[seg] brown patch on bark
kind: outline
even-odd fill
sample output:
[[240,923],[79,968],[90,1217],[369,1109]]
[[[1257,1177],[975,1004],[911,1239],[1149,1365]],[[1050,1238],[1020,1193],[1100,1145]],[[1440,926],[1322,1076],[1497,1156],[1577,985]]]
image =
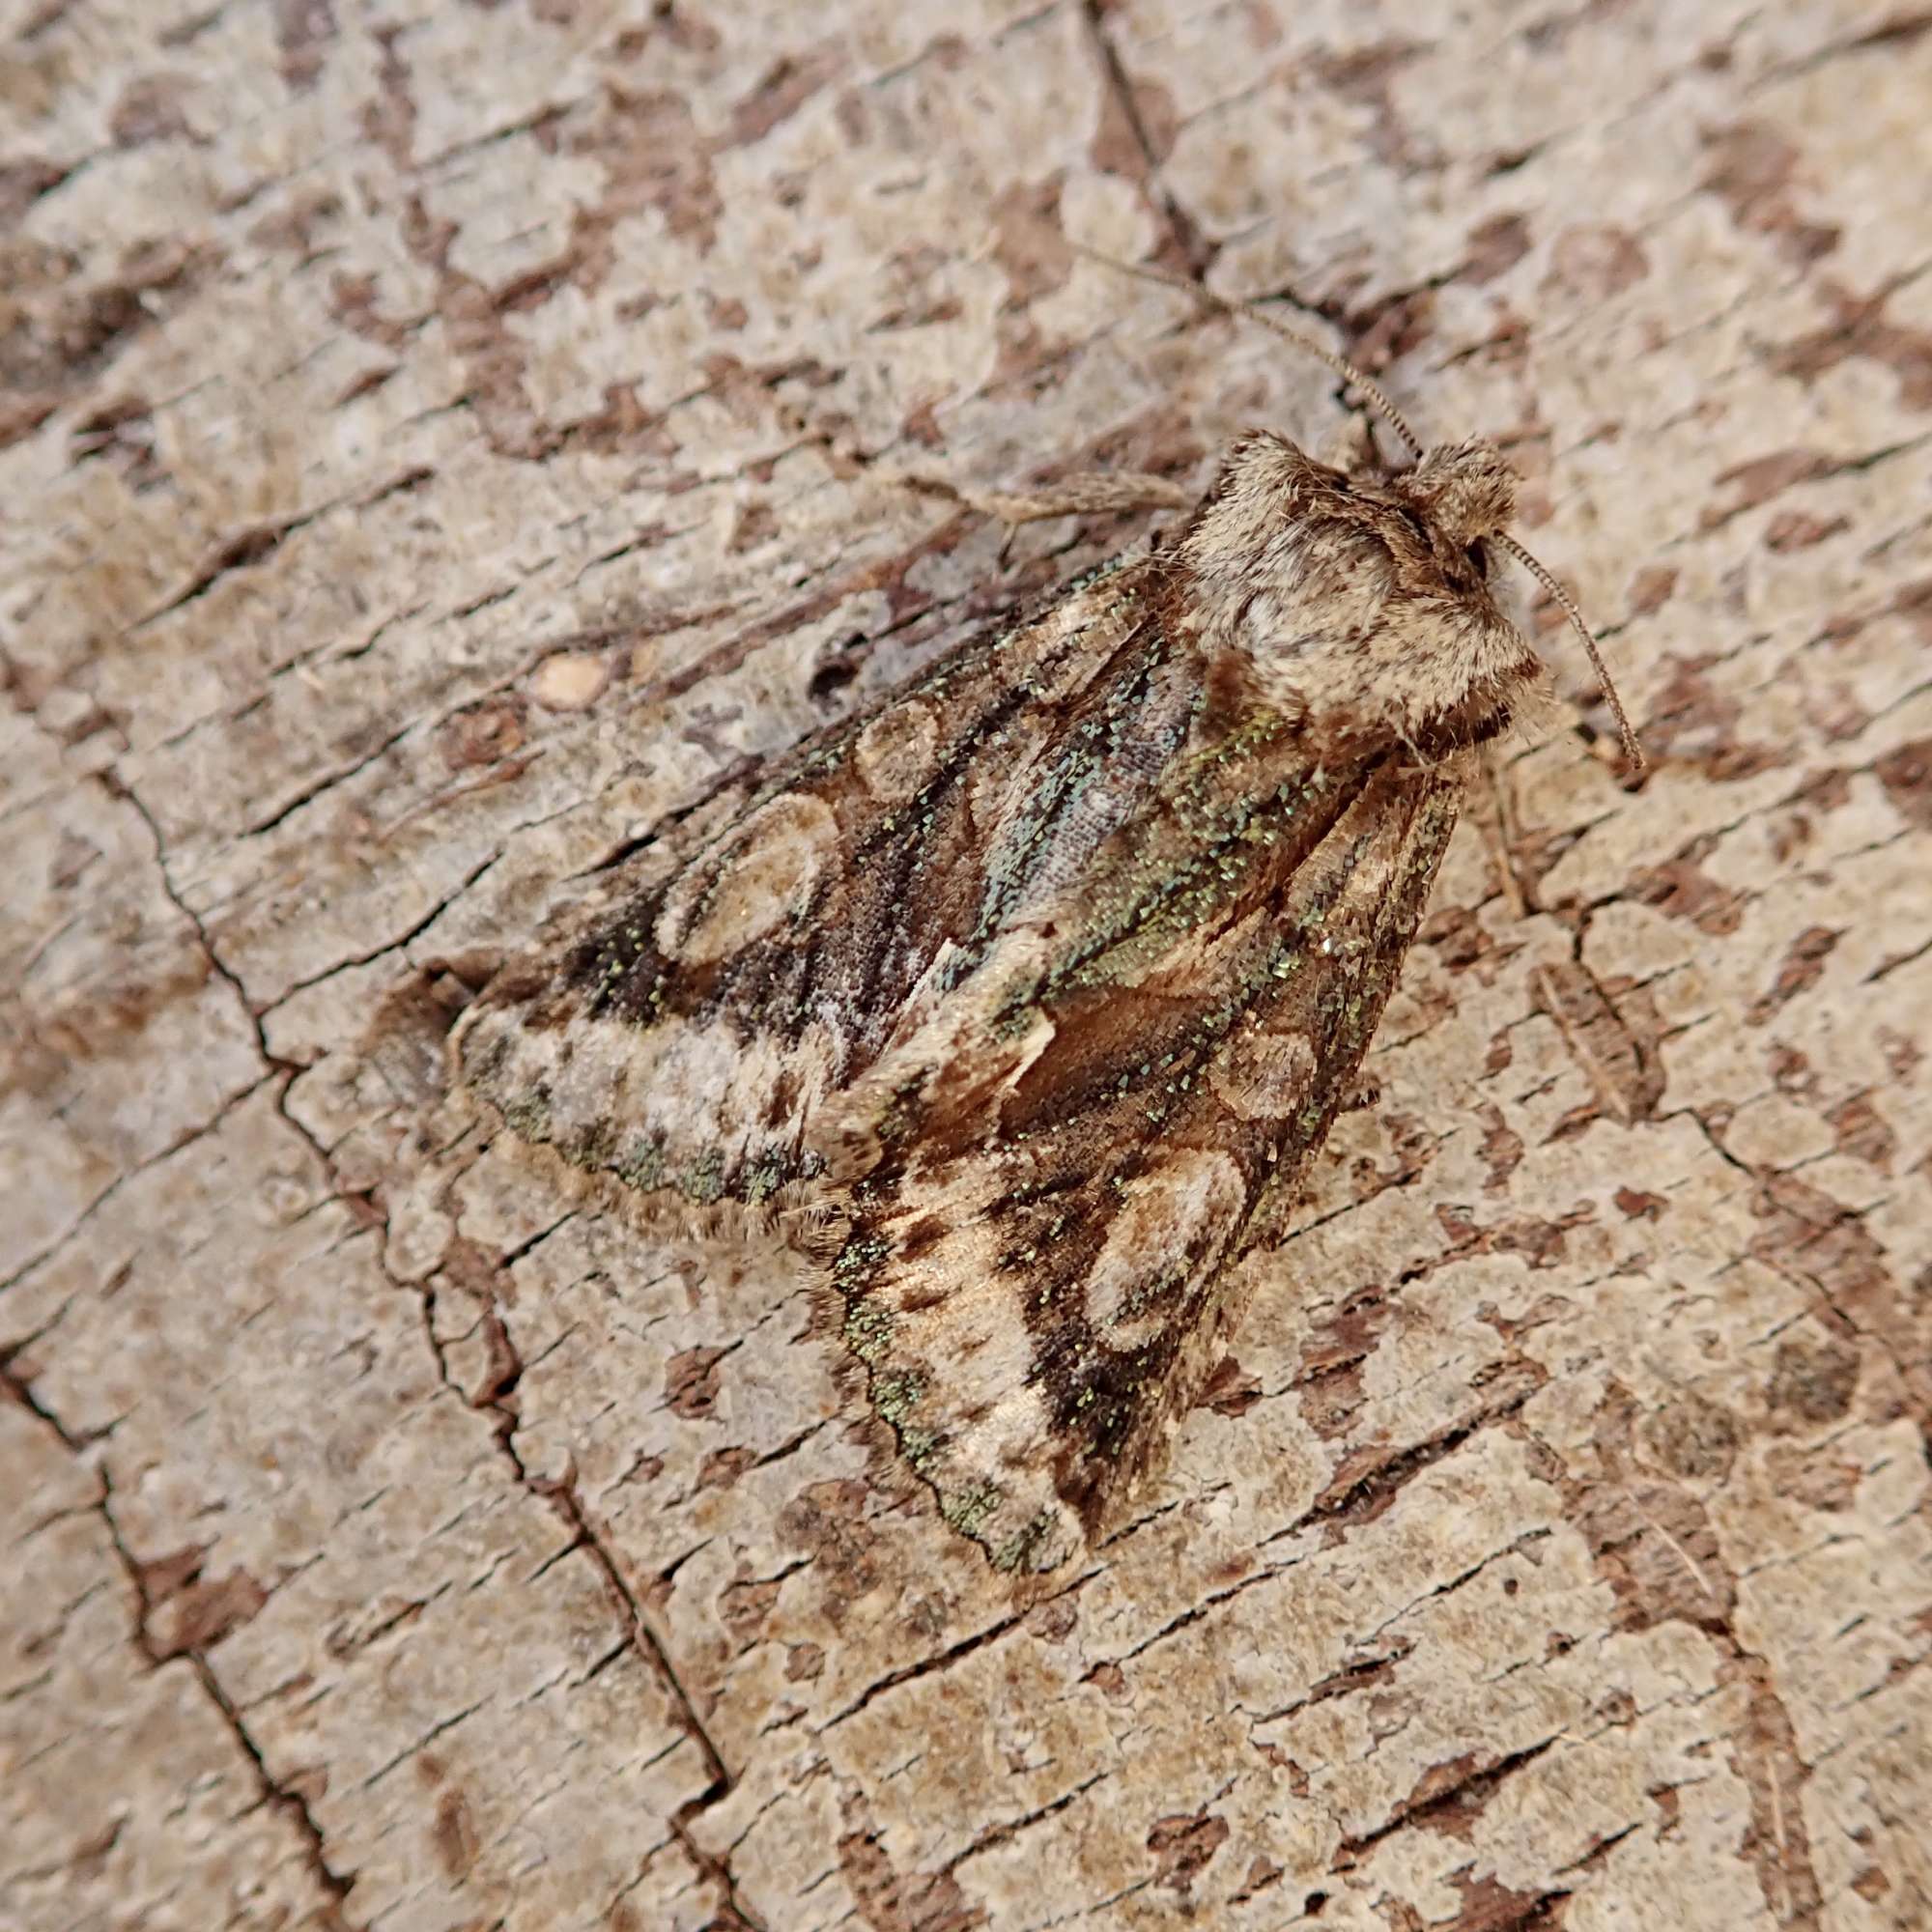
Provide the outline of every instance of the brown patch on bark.
[[1361,1367],[1376,1350],[1383,1334],[1395,1318],[1387,1296],[1371,1291],[1351,1296],[1328,1321],[1315,1329],[1302,1349],[1293,1385],[1302,1417],[1315,1435],[1329,1441],[1346,1435],[1362,1402]]
[[129,1053],[160,1014],[202,992],[213,973],[205,950],[185,940],[156,948],[166,962],[153,967],[128,961],[124,976],[75,989],[54,1009],[34,1014],[32,1028],[0,1035],[0,1083],[40,1096],[60,1091],[71,1071],[82,1064],[120,1058]]
[[156,142],[188,137],[191,131],[183,107],[183,98],[191,85],[186,76],[169,71],[141,76],[126,85],[109,116],[109,136],[118,148],[129,150]]
[[1350,1191],[1357,1204],[1365,1203],[1389,1188],[1407,1185],[1422,1175],[1437,1151],[1437,1143],[1414,1117],[1389,1109],[1378,1116],[1378,1125],[1387,1133],[1391,1155],[1384,1165],[1366,1152],[1358,1156],[1350,1167]]
[[1669,672],[1644,722],[1644,745],[1654,759],[1693,767],[1716,784],[1728,784],[1782,764],[1787,754],[1781,746],[1753,743],[1734,735],[1744,711],[1742,703],[1704,676],[1715,659],[1670,655],[1664,659]]
[[1156,1821],[1148,1833],[1147,1845],[1157,1861],[1153,1884],[1185,1898],[1195,1882],[1230,1836],[1230,1827],[1222,1817],[1205,1811],[1194,1814],[1173,1814]]
[[1088,152],[1096,170],[1142,184],[1147,180],[1151,163],[1156,167],[1170,157],[1181,120],[1172,93],[1157,77],[1144,74],[1131,80],[1131,108],[1120,90],[1109,85],[1101,90],[1099,119]]
[[[1595,1436],[1600,1470],[1588,1478],[1565,1472],[1558,1480],[1568,1515],[1587,1542],[1597,1570],[1616,1597],[1618,1628],[1638,1632],[1676,1618],[1715,1631],[1727,1631],[1735,1609],[1736,1588],[1703,1502],[1680,1484],[1638,1467],[1634,1448],[1638,1411],[1631,1391],[1612,1381],[1599,1405]],[[1698,1451],[1666,1430],[1664,1439],[1675,1451],[1695,1457]]]
[[1705,139],[1711,159],[1699,187],[1722,200],[1738,227],[1774,238],[1782,253],[1801,264],[1811,263],[1835,248],[1841,236],[1837,225],[1805,222],[1797,213],[1792,191],[1798,171],[1799,151],[1785,136],[1761,123],[1746,120],[1707,133]]
[[746,1446],[739,1445],[709,1452],[701,1462],[696,1483],[696,1489],[730,1489],[747,1469],[757,1462],[756,1452]]
[[1899,1033],[1889,1027],[1880,1027],[1877,1036],[1889,1072],[1894,1080],[1906,1085],[1914,1084],[1918,1069],[1924,1063],[1926,1057],[1924,1049],[1916,1038]]
[[[1529,984],[1540,1005],[1556,1022],[1571,1051],[1591,1080],[1605,1112],[1628,1125],[1653,1115],[1666,1086],[1654,1012],[1642,1032],[1634,1029],[1595,977],[1577,960],[1557,960],[1532,970]],[[1639,1005],[1633,988],[1626,987],[1622,995],[1634,1009]]]
[[1821,1428],[1838,1420],[1850,1409],[1859,1380],[1861,1364],[1857,1350],[1828,1338],[1816,1342],[1802,1338],[1790,1338],[1777,1343],[1768,1396],[1770,1407],[1792,1424]]
[[1643,1420],[1642,1436],[1649,1454],[1668,1473],[1689,1480],[1715,1484],[1723,1482],[1733,1466],[1743,1432],[1737,1419],[1726,1408],[1692,1393],[1672,1400]]
[[1548,285],[1574,292],[1589,302],[1601,302],[1619,295],[1650,274],[1649,260],[1638,239],[1628,231],[1611,223],[1580,223],[1564,228],[1554,243]]
[[1561,49],[1578,30],[1629,11],[1633,0],[1578,0],[1578,4],[1567,5],[1533,21],[1522,32],[1527,45],[1540,54]]
[[493,697],[448,716],[437,730],[438,750],[450,772],[496,765],[514,754],[526,743],[526,705],[518,696]]
[[586,293],[600,288],[617,265],[613,230],[624,219],[652,210],[661,214],[671,237],[690,242],[699,255],[711,252],[723,205],[713,167],[713,146],[697,130],[689,97],[675,88],[631,90],[611,84],[601,109],[586,125],[563,136],[567,151],[603,166],[606,176],[603,194],[576,216],[567,247],[571,279]]
[[710,1418],[720,1391],[719,1361],[726,1351],[721,1348],[701,1347],[681,1351],[668,1362],[663,1393],[666,1406],[686,1421]]
[[1898,1147],[1896,1134],[1866,1094],[1859,1094],[1847,1099],[1827,1117],[1834,1131],[1836,1151],[1863,1161],[1885,1175],[1891,1175]]
[[1061,179],[1055,177],[1045,182],[1016,185],[1000,197],[993,208],[993,258],[1008,277],[1009,305],[1024,309],[1042,296],[1062,288],[1068,278],[1073,258],[1060,220]]
[[1647,565],[1638,570],[1632,579],[1628,594],[1628,610],[1632,618],[1652,615],[1666,603],[1675,588],[1680,574],[1674,566]]
[[1443,1203],[1434,1208],[1435,1217],[1449,1243],[1449,1253],[1442,1259],[1460,1261],[1477,1255],[1511,1254],[1522,1258],[1532,1269],[1556,1265],[1567,1258],[1567,1235],[1570,1229],[1589,1222],[1592,1217],[1587,1208],[1579,1207],[1556,1221],[1531,1216],[1511,1217],[1492,1224],[1478,1223],[1467,1206]]
[[1533,1360],[1513,1356],[1477,1375],[1475,1385],[1479,1402],[1464,1417],[1428,1439],[1401,1446],[1384,1441],[1371,1442],[1343,1455],[1323,1491],[1310,1503],[1304,1520],[1324,1523],[1336,1543],[1350,1530],[1373,1521],[1391,1507],[1409,1479],[1446,1458],[1482,1428],[1507,1423],[1548,1380],[1547,1371]]
[[312,91],[320,76],[327,43],[335,38],[336,28],[332,0],[273,0],[271,18],[281,58],[280,72],[285,86],[293,95]]
[[781,1582],[776,1578],[740,1578],[725,1586],[717,1597],[716,1606],[720,1619],[732,1635],[740,1650],[750,1648],[758,1638],[780,1593]]
[[156,321],[151,298],[162,291],[186,293],[219,264],[213,250],[182,241],[138,244],[126,251],[119,271],[100,282],[82,285],[80,257],[33,242],[18,240],[0,246],[0,449],[23,439],[72,397],[89,388],[135,335]]
[[1915,740],[1891,749],[1877,760],[1874,768],[1893,809],[1916,830],[1932,832],[1932,738]]
[[1670,918],[1687,920],[1702,931],[1720,938],[1735,932],[1743,922],[1745,896],[1733,889],[1718,885],[1699,870],[1697,861],[1709,848],[1708,841],[1695,841],[1696,857],[1686,856],[1632,875],[1628,895],[1636,902],[1657,908]]
[[1932,332],[1889,323],[1884,314],[1893,290],[1889,285],[1867,297],[1859,297],[1833,283],[1824,292],[1834,321],[1783,345],[1770,360],[1775,371],[1808,384],[1852,359],[1868,360],[1888,368],[1897,380],[1899,405],[1908,412],[1920,412],[1932,407]]
[[1424,157],[1415,150],[1392,99],[1393,78],[1402,69],[1429,49],[1422,42],[1392,38],[1340,52],[1316,51],[1306,61],[1317,78],[1333,92],[1371,110],[1372,122],[1369,145],[1378,157],[1391,166],[1406,168]]
[[1232,1419],[1244,1414],[1264,1393],[1260,1380],[1244,1371],[1234,1355],[1224,1355],[1208,1378],[1194,1401],[1194,1406],[1208,1409]]
[[1259,1894],[1279,1883],[1285,1875],[1284,1868],[1263,1854],[1257,1854],[1252,1858],[1242,1886],[1229,1900],[1230,1906],[1239,1906],[1252,1901]]
[[983,1910],[968,1901],[950,1870],[907,1880],[900,1878],[879,1839],[866,1798],[856,1791],[846,1796],[842,1808],[845,1830],[835,1847],[839,1868],[860,1918],[871,1932],[969,1932],[987,1923]]
[[1762,1225],[1749,1249],[1752,1256],[1785,1276],[1811,1285],[1819,1296],[1818,1317],[1841,1337],[1867,1336],[1879,1344],[1890,1371],[1899,1378],[1905,1406],[1923,1435],[1932,1426],[1932,1310],[1914,1304],[1892,1272],[1887,1252],[1859,1217],[1834,1199],[1795,1175],[1767,1177],[1751,1204]]
[[1345,1360],[1330,1367],[1296,1377],[1294,1386],[1301,1416],[1313,1434],[1328,1441],[1347,1436],[1364,1401],[1361,1362]]
[[723,145],[734,148],[752,146],[798,112],[802,106],[845,69],[845,59],[836,46],[826,45],[802,55],[787,54],[780,58],[731,110],[728,137]]
[[726,548],[733,554],[741,554],[770,541],[779,531],[779,520],[768,504],[759,502],[747,505],[738,515]]
[[34,203],[65,181],[71,171],[38,156],[0,162],[0,233],[10,232],[20,222]]
[[1563,1921],[1563,1903],[1572,1895],[1569,1887],[1539,1892],[1521,1892],[1509,1888],[1493,1876],[1463,1869],[1450,1874],[1448,1882],[1456,1888],[1462,1901],[1454,1918],[1432,1925],[1431,1932],[1527,1932],[1527,1928],[1559,1928]]
[[[407,978],[382,997],[360,1043],[371,1064],[399,1101],[415,1106],[430,1104],[445,1091],[447,1074],[445,1051],[448,1033],[472,995],[460,979],[431,963]],[[496,1290],[496,1265],[488,1264],[492,1294]]]
[[1773,1444],[1765,1454],[1765,1475],[1778,1496],[1828,1514],[1838,1514],[1852,1507],[1863,1471],[1859,1460],[1822,1447],[1809,1449],[1783,1442]]
[[1746,1013],[1746,1024],[1758,1027],[1768,1022],[1783,1005],[1813,987],[1823,976],[1825,962],[1834,949],[1842,934],[1831,928],[1815,925],[1804,929],[1792,942],[1770,988],[1753,1003]]
[[480,1849],[480,1841],[469,1804],[462,1791],[453,1787],[442,1792],[438,1800],[432,1830],[432,1839],[440,1864],[451,1879],[460,1879],[472,1868]]
[[1667,1197],[1634,1189],[1625,1185],[1616,1189],[1612,1197],[1616,1206],[1628,1218],[1655,1220],[1669,1208]]
[[867,1520],[868,1490],[853,1478],[813,1483],[794,1496],[780,1513],[777,1529],[781,1542],[810,1556],[827,1619],[838,1630],[852,1605],[881,1584],[884,1569],[878,1553],[879,1538]]
[[377,94],[360,107],[357,120],[367,141],[406,173],[413,169],[413,139],[418,112],[411,89],[411,71],[398,51],[402,36],[400,26],[387,22],[372,26],[370,37],[378,48]]
[[269,1592],[246,1571],[237,1568],[216,1578],[202,1575],[203,1550],[187,1549],[141,1566],[144,1605],[144,1627],[151,1651],[157,1661],[208,1650],[233,1631],[252,1621],[267,1601]]
[[1774,1686],[1770,1665],[1762,1658],[1739,1653],[1720,1667],[1720,1682],[1747,1688],[1748,1702],[1744,1724],[1731,1738],[1730,1763],[1749,1793],[1750,1818],[1739,1849],[1753,1867],[1773,1921],[1781,1927],[1815,1928],[1820,1922],[1822,1896],[1809,1853],[1804,1788],[1811,1773],[1802,1757],[1789,1716]]
[[1531,245],[1529,226],[1523,213],[1511,212],[1490,217],[1468,232],[1468,249],[1458,274],[1460,279],[1482,285],[1502,275],[1527,255]]
[[360,338],[395,351],[410,339],[412,324],[384,317],[377,312],[378,282],[373,274],[355,276],[337,274],[330,279],[329,311],[332,318]]
[[[639,400],[635,384],[615,383],[604,385],[601,406],[571,423],[562,433],[565,443],[599,454],[633,454],[668,461],[678,455],[678,442],[666,427],[662,413],[647,412]],[[640,530],[633,542],[642,542],[653,534],[651,528]]]
[[1722,472],[1715,480],[1714,488],[1734,490],[1732,501],[1708,506],[1700,513],[1700,526],[1712,529],[1795,486],[1819,477],[1832,467],[1818,452],[1791,446],[1754,458]]
[[1428,915],[1418,927],[1415,944],[1432,948],[1446,970],[1455,975],[1480,962],[1496,956],[1500,950],[1497,940],[1483,924],[1476,907],[1445,906]]
[[1715,660],[1708,657],[1685,657],[1672,654],[1664,659],[1669,673],[1644,723],[1645,746],[1654,761],[1690,765],[1714,782],[1736,781],[1755,776],[1783,762],[1788,754],[1782,747],[1750,743],[1734,735],[1742,714],[1742,703],[1704,675]]
[[1436,296],[1433,287],[1403,292],[1347,315],[1344,325],[1350,334],[1350,358],[1359,367],[1370,373],[1386,370],[1394,361],[1420,346],[1433,335]]
[[1417,1828],[1468,1843],[1474,1828],[1495,1792],[1514,1775],[1542,1756],[1550,1747],[1547,1740],[1506,1754],[1471,1750],[1435,1764],[1423,1773],[1407,1796],[1396,1803],[1384,1822],[1368,1832],[1343,1839],[1334,1856],[1333,1869],[1344,1872],[1357,1865],[1373,1848],[1398,1832]]
[[1766,527],[1763,539],[1766,548],[1778,554],[1812,547],[1850,527],[1849,520],[1841,516],[1827,519],[1793,510],[1778,513]]
[[1486,1192],[1501,1192],[1506,1186],[1509,1179],[1522,1160],[1525,1146],[1520,1137],[1508,1127],[1499,1109],[1492,1103],[1485,1103],[1480,1110],[1486,1129],[1477,1153],[1488,1171],[1484,1184]]

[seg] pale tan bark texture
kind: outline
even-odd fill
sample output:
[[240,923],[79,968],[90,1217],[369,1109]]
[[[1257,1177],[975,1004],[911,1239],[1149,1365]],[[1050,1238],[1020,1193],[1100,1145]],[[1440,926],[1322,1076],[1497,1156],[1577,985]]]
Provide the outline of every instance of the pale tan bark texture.
[[[1926,217],[1932,14],[1871,3],[916,0],[14,0],[0,71],[0,1924],[10,1928],[1086,1928],[1920,1927],[1932,1921],[1932,284]],[[1121,1535],[1026,1597],[877,1471],[794,1265],[658,1240],[565,1193],[447,1091],[442,1042],[469,992],[601,867],[695,820],[750,763],[857,705],[990,615],[1142,534],[1105,516],[1004,534],[907,477],[1004,488],[1109,465],[1202,483],[1224,438],[1262,422],[1319,445],[1345,420],[1332,380],[1274,339],[1075,256],[1065,239],[1271,297],[1372,368],[1430,434],[1493,433],[1526,474],[1525,536],[1592,614],[1655,767],[1635,789],[1586,748],[1606,718],[1552,610],[1535,611],[1565,708],[1507,748],[1497,825],[1464,824],[1370,1065],[1381,1097],[1336,1129],[1311,1201],[1158,1482]]]

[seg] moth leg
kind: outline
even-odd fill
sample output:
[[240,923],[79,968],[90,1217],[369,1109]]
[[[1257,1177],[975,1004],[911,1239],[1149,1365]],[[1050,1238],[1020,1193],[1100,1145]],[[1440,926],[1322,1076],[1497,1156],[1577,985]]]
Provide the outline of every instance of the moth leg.
[[1500,891],[1512,920],[1526,919],[1532,902],[1519,874],[1514,857],[1521,842],[1513,783],[1492,741],[1482,745],[1482,803],[1472,799],[1475,819],[1496,869]]
[[1060,479],[1036,491],[981,491],[922,478],[914,486],[939,493],[1006,526],[1002,558],[1018,529],[1025,524],[1071,515],[1128,512],[1148,508],[1189,510],[1197,499],[1194,494],[1167,479],[1145,472],[1084,473]]
[[[1496,867],[1500,891],[1512,919],[1521,919],[1539,908],[1533,892],[1517,866],[1516,855],[1524,845],[1511,775],[1499,747],[1508,740],[1485,740],[1481,753],[1482,781],[1469,800],[1471,814]],[[1545,691],[1537,695],[1536,707],[1540,713],[1560,713],[1567,730],[1581,742],[1586,753],[1621,783],[1630,784],[1631,775],[1616,738],[1595,727],[1581,705],[1556,692]]]
[[1163,477],[1146,472],[1085,473],[1060,479],[1036,491],[1006,492],[954,489],[952,493],[965,506],[1015,528],[1026,524],[1069,515],[1126,512],[1146,508],[1189,509],[1195,500],[1194,494]]
[[1346,1113],[1372,1109],[1378,1104],[1381,1096],[1380,1082],[1358,1071],[1339,1111]]

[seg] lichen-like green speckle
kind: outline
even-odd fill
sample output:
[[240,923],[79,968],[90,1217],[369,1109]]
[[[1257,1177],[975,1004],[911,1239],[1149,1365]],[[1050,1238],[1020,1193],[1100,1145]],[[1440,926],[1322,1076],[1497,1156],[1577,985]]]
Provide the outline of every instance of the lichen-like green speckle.
[[883,1360],[890,1349],[895,1329],[894,1318],[889,1311],[873,1302],[858,1299],[848,1306],[843,1331],[846,1344],[857,1357],[870,1366]]
[[757,1159],[749,1165],[742,1175],[737,1191],[744,1201],[754,1206],[766,1201],[784,1185],[790,1175],[790,1161],[782,1145],[774,1145],[763,1151]]
[[1051,1530],[1054,1520],[1050,1511],[1042,1510],[1005,1542],[989,1552],[989,1561],[994,1569],[1008,1573],[1035,1568],[1035,1557]]
[[997,1484],[987,1482],[967,1490],[950,1492],[940,1497],[941,1514],[951,1526],[965,1535],[975,1536],[1002,1500],[1003,1492]]
[[503,1103],[502,1112],[506,1124],[523,1139],[537,1144],[548,1142],[553,1134],[553,1116],[548,1101],[536,1094],[516,1095]]
[[918,1373],[906,1371],[880,1375],[872,1384],[871,1397],[874,1409],[886,1421],[903,1432],[902,1425],[926,1392],[924,1380]]
[[714,1148],[703,1151],[678,1179],[679,1190],[695,1203],[701,1205],[712,1205],[722,1198],[724,1192],[724,1157],[722,1150]]
[[832,1264],[834,1283],[848,1296],[855,1293],[864,1281],[892,1254],[892,1243],[881,1235],[854,1236],[847,1241]]
[[614,1165],[613,1172],[621,1181],[641,1191],[649,1191],[663,1186],[665,1181],[665,1159],[663,1144],[659,1139],[638,1141]]

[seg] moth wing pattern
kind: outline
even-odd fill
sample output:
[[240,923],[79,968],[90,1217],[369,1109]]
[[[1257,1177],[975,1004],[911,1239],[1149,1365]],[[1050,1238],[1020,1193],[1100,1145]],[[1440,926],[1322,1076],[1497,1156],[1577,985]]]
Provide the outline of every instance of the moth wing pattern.
[[960,645],[895,693],[780,761],[734,818],[664,880],[619,879],[549,961],[498,976],[457,1030],[461,1076],[520,1133],[700,1228],[744,1211],[795,1231],[898,1457],[1000,1568],[1050,1570],[1106,1526],[1213,1362],[1251,1272],[1233,1266],[1288,1198],[1350,1090],[1413,936],[1455,818],[1474,745],[1502,728],[1538,661],[1491,597],[1485,533],[1508,520],[1514,483],[1492,445],[1452,445],[1400,476],[1344,474],[1265,432],[1239,439],[1176,545],[1084,578],[1030,619]]

